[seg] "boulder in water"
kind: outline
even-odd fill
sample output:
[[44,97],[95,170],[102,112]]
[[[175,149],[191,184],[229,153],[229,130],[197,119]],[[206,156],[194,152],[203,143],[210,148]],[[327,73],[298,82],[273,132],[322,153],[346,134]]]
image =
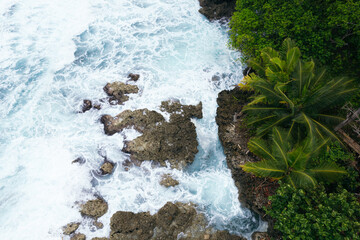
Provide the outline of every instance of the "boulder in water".
[[162,178],[160,182],[160,185],[167,187],[173,187],[180,184],[179,183],[177,180],[173,179],[171,175],[169,174],[165,174],[161,176],[163,177]]
[[108,205],[107,204],[104,200],[97,198],[99,199],[91,200],[87,201],[85,204],[81,205],[80,210],[81,214],[91,217],[96,219],[102,216],[106,213],[108,209]]
[[130,77],[130,80],[135,81],[137,81],[140,77],[140,75],[138,74],[130,73],[128,76],[129,79]]
[[82,111],[83,113],[91,109],[92,107],[92,102],[89,100],[83,100]]
[[103,175],[110,174],[112,173],[114,166],[114,164],[110,162],[106,161],[101,167],[100,169]]

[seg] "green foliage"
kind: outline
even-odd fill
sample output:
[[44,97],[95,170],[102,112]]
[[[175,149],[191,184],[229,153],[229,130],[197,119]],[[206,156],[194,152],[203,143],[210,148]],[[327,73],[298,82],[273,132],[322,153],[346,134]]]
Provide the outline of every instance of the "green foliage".
[[269,177],[275,179],[281,179],[294,187],[315,187],[317,184],[317,180],[323,180],[332,181],[339,178],[342,175],[346,173],[346,171],[338,167],[335,163],[328,161],[321,161],[316,165],[312,164],[311,158],[315,156],[319,152],[322,147],[326,145],[326,141],[320,142],[311,137],[309,137],[304,141],[299,144],[294,144],[294,141],[288,131],[281,130],[274,127],[270,143],[258,138],[254,138],[249,141],[248,146],[251,151],[263,159],[258,162],[248,162],[244,165],[241,166],[245,171],[253,173],[258,176],[263,177]]
[[240,49],[247,60],[250,57],[258,57],[260,54],[260,50],[266,47],[271,47],[275,49],[280,49],[282,40],[288,37],[295,39],[300,49],[303,53],[305,59],[315,58],[320,64],[329,66],[332,72],[338,74],[351,74],[357,78],[360,74],[360,30],[360,2],[355,0],[296,0],[292,1],[282,0],[237,0],[236,10],[233,15],[230,24],[230,44],[235,48]]
[[322,153],[317,157],[313,159],[312,164],[314,166],[318,165],[323,162],[334,163],[345,168],[347,173],[342,179],[334,184],[326,184],[327,189],[332,190],[338,188],[343,188],[351,192],[354,192],[360,187],[359,174],[353,166],[357,164],[353,154],[345,150],[337,142],[336,144],[332,144]]
[[332,114],[334,106],[341,106],[352,93],[357,91],[357,88],[352,86],[352,81],[344,77],[338,78],[331,78],[326,74],[326,70],[316,71],[314,61],[302,61],[300,51],[290,39],[286,39],[283,43],[282,47],[282,51],[278,52],[271,48],[264,48],[261,52],[260,59],[249,59],[250,66],[255,69],[258,75],[252,74],[246,78],[247,83],[257,93],[249,104],[242,109],[251,115],[249,124],[257,124],[257,136],[262,136],[268,133],[274,127],[278,126],[290,129],[291,134],[295,135],[302,139],[308,134],[324,139],[327,135],[337,140],[336,136],[328,126],[339,123],[345,119]]
[[280,231],[283,235],[283,239],[295,239],[338,240],[346,240],[359,239],[360,233],[360,204],[352,194],[344,190],[338,193],[333,193],[327,194],[322,187],[306,190],[293,188],[288,185],[282,185],[277,191],[276,195],[269,197],[272,203],[270,208],[266,209],[267,214],[276,220],[274,228]]

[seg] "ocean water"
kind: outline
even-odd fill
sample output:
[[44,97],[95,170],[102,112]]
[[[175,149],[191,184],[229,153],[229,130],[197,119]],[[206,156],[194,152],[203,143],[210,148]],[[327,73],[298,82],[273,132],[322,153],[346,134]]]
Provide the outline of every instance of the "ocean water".
[[[253,231],[265,227],[255,214],[241,207],[237,197],[238,193],[226,164],[225,157],[217,135],[217,126],[215,122],[217,93],[222,90],[232,88],[242,77],[242,65],[237,61],[239,54],[227,48],[227,27],[218,23],[211,23],[198,13],[199,5],[198,0],[51,0],[0,0],[0,238],[8,240],[15,239],[63,239],[61,227],[72,221],[83,221],[79,230],[90,238],[108,236],[110,217],[118,210],[138,212],[147,211],[154,215],[167,201],[194,202],[198,207],[198,211],[205,213],[211,226],[249,237]],[[159,111],[161,100],[177,99],[183,104],[196,104],[202,100],[204,119],[194,119],[199,143],[199,151],[193,164],[182,171],[165,168],[152,168],[150,161],[126,171],[121,165],[129,156],[121,151],[124,141],[140,135],[133,128],[111,136],[105,135],[99,119],[102,114],[115,115],[127,109],[132,110],[146,108]],[[123,105],[110,105],[105,101],[101,110],[91,110],[85,113],[79,113],[83,98],[97,102],[107,96],[102,89],[107,82],[119,81],[126,82],[129,72],[138,73],[142,76],[136,84],[140,89],[139,94],[130,94],[130,100]],[[106,225],[103,229],[95,231],[89,220],[84,220],[79,213],[79,203],[93,198],[95,194],[101,196],[109,203],[109,211],[98,220]],[[105,156],[117,164],[113,174],[105,177],[96,174]],[[167,189],[158,184],[163,173],[170,173],[181,182],[179,186]],[[70,163],[79,156],[87,160],[84,165]]]

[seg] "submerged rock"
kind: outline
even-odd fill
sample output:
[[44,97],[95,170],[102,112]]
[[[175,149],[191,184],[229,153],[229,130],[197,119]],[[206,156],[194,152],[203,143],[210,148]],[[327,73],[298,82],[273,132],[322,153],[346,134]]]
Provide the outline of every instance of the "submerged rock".
[[130,77],[130,80],[135,81],[136,81],[141,77],[139,76],[141,75],[137,74],[130,73],[128,76],[129,79]]
[[76,163],[80,164],[80,165],[85,163],[86,161],[83,157],[80,157],[76,158],[76,159],[72,161],[72,164]]
[[185,166],[189,163],[193,162],[195,155],[198,151],[196,146],[198,145],[195,126],[190,119],[192,117],[202,118],[202,104],[200,103],[196,106],[184,106],[177,102],[163,102],[161,106],[162,110],[171,113],[169,122],[165,121],[164,117],[160,113],[146,109],[142,109],[133,111],[127,110],[114,117],[107,115],[102,116],[101,121],[104,125],[104,130],[106,134],[111,135],[121,131],[125,128],[131,127],[144,134],[131,141],[125,142],[123,151],[131,154],[131,160],[136,161],[154,160],[164,167],[168,160],[172,168],[181,168]]
[[85,235],[81,233],[78,233],[74,235],[69,239],[72,240],[86,240],[86,236]]
[[73,233],[77,230],[80,225],[80,223],[71,223],[67,224],[67,225],[63,227],[63,234],[65,235],[69,235]]
[[180,184],[179,183],[177,180],[173,179],[171,175],[169,174],[165,174],[161,176],[163,177],[162,178],[160,182],[160,185],[167,187],[173,186],[171,187],[173,187]]
[[98,198],[99,199],[91,200],[87,201],[85,204],[81,205],[80,210],[81,214],[91,217],[96,219],[102,216],[107,212],[108,208],[108,207],[107,203],[103,200]]
[[110,174],[112,173],[114,166],[114,164],[110,162],[106,161],[108,162],[106,162],[102,165],[100,169],[103,175]]
[[119,104],[121,104],[128,100],[129,100],[129,96],[128,96],[124,94],[138,93],[139,90],[137,86],[135,85],[131,85],[120,82],[115,82],[111,83],[107,83],[105,87],[104,86],[104,91],[110,96],[110,100],[109,98],[110,103]]
[[199,0],[200,5],[201,7],[198,11],[210,20],[217,20],[225,17],[226,18],[230,18],[235,10],[236,0]]

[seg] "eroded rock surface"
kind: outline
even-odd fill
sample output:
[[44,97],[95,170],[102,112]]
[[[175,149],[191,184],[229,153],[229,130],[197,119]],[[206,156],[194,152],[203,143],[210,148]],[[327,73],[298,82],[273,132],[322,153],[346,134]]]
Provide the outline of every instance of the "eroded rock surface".
[[169,174],[164,174],[162,177],[161,182],[160,180],[160,185],[167,187],[175,187],[173,186],[179,185],[179,183],[176,179],[172,178],[173,177]]
[[[148,239],[161,240],[178,239],[178,236],[183,236],[179,239],[224,239],[239,240],[244,238],[233,236],[224,231],[216,232],[212,229],[207,227],[206,219],[203,214],[198,214],[192,204],[175,203],[168,202],[155,215],[151,215],[147,212],[138,213],[124,212],[121,211],[117,212],[112,216],[110,226],[111,227],[110,240],[135,239],[143,240]],[[204,238],[208,236],[210,238]]]
[[201,7],[199,11],[202,14],[210,20],[217,20],[225,17],[226,18],[230,18],[235,10],[236,0],[199,0],[200,5]]
[[155,111],[150,111],[147,109],[142,109],[133,111],[127,110],[114,117],[107,115],[102,116],[101,121],[104,125],[105,134],[111,135],[124,129],[132,127],[143,134],[134,140],[126,142],[123,151],[131,154],[131,159],[137,161],[154,160],[163,166],[167,165],[165,161],[169,161],[171,167],[180,169],[193,161],[196,153],[198,152],[197,147],[198,143],[196,137],[196,132],[195,125],[191,122],[190,118],[195,117],[202,118],[202,105],[201,103],[196,106],[184,106],[177,102],[170,101],[161,103],[161,109],[170,113],[170,120],[168,123],[161,114]]
[[80,213],[86,216],[97,219],[98,218],[102,216],[107,212],[108,208],[108,207],[107,203],[103,200],[98,198],[99,199],[91,200],[87,201],[86,203],[81,205],[80,209]]
[[110,96],[109,102],[113,104],[122,104],[126,101],[129,100],[129,96],[128,96],[125,94],[138,93],[139,90],[137,86],[135,85],[126,84],[121,82],[112,82],[114,83],[109,83],[104,87],[104,91]]
[[92,107],[92,102],[89,100],[83,100],[82,111],[83,112],[85,112],[91,109]]

